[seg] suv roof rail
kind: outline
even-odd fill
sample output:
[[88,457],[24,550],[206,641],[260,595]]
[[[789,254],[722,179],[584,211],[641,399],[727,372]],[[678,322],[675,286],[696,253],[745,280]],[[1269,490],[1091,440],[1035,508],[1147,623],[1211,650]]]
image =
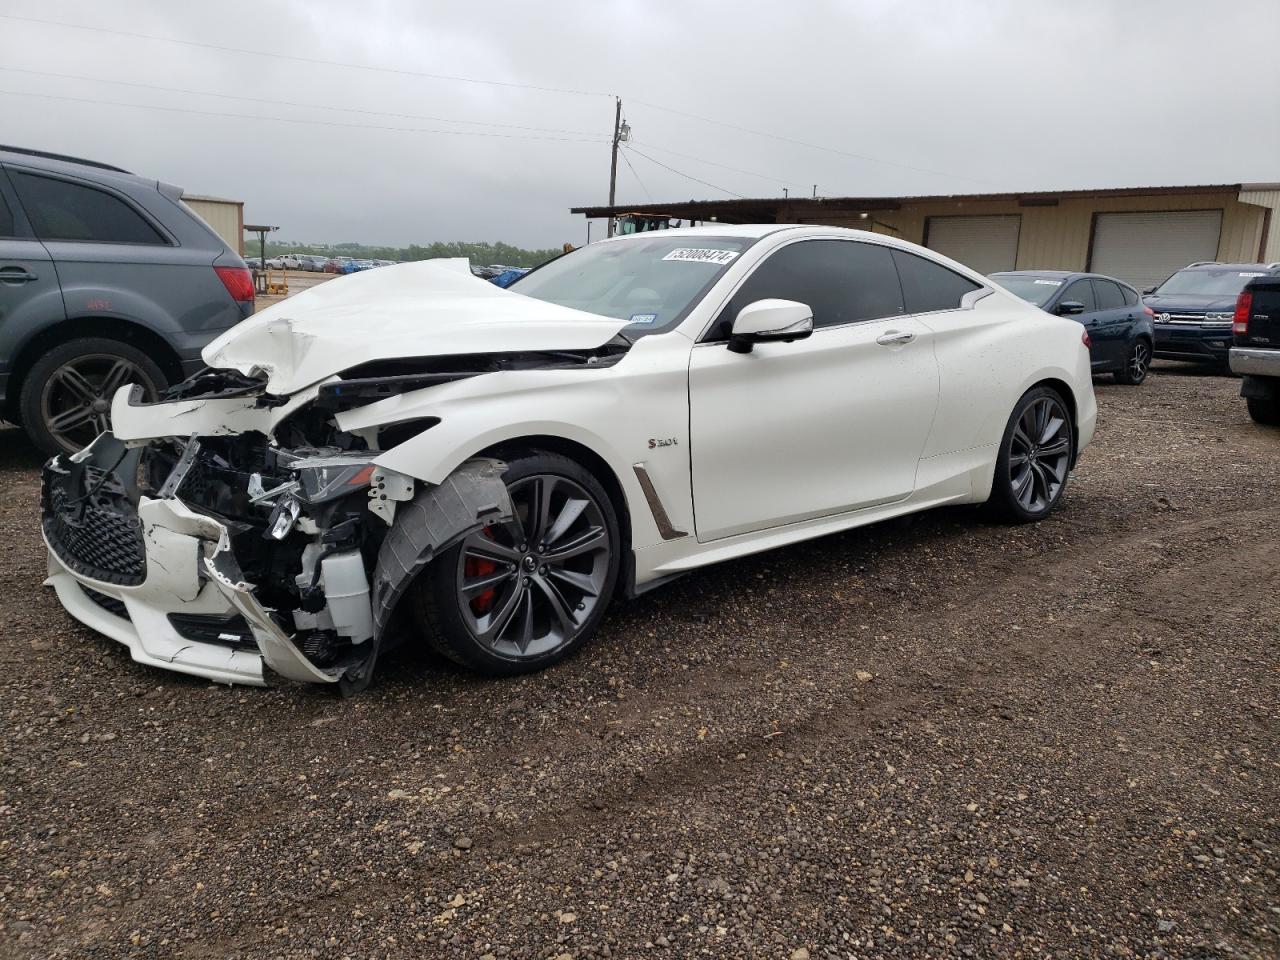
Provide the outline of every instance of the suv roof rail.
[[1195,267],[1207,265],[1217,265],[1221,262],[1217,261],[1198,261],[1190,264],[1189,263],[1189,267]]
[[0,151],[89,166],[114,172],[131,175],[129,171],[106,163],[52,152],[0,144]]

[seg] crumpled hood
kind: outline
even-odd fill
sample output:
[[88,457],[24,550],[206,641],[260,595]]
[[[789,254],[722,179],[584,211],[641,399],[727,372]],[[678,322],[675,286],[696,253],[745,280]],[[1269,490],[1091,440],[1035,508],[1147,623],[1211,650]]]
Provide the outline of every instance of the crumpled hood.
[[591,349],[602,345],[623,329],[627,321],[603,317],[527,297],[473,276],[465,259],[441,259],[379,268],[324,282],[261,311],[221,335],[201,351],[204,362],[211,367],[267,376],[267,392],[285,396],[362,363],[387,359],[512,351]]

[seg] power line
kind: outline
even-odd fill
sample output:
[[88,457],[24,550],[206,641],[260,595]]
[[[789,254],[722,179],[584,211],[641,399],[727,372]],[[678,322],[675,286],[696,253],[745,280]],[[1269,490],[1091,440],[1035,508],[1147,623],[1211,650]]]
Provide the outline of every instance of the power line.
[[711,166],[781,184],[803,187],[804,185],[797,181],[789,181],[785,179],[761,174],[712,161],[656,145],[647,141],[641,141],[648,149],[666,153],[688,159]]
[[20,91],[0,90],[0,95],[8,95],[100,105],[106,105],[139,109],[247,120],[349,128],[353,129],[499,138],[584,143],[608,142],[600,137],[592,138],[552,137],[465,130],[443,130],[414,127],[399,127],[364,124],[355,124],[333,121],[224,112],[146,104],[142,104]]
[[331,66],[432,79],[591,97],[608,97],[612,95],[599,92],[487,79],[441,74],[310,57],[234,47],[206,42],[132,32],[103,27],[8,14],[0,14],[2,19],[94,32],[166,43],[179,44],[232,53],[272,58],[316,65]]
[[651,203],[654,202],[652,196],[645,186],[625,152],[622,155],[624,161],[630,170],[644,193]]
[[727,194],[738,199],[746,199],[741,195],[717,185],[690,175],[674,168],[628,145],[625,150],[636,154],[663,168],[684,178]]
[[627,102],[661,111],[742,132],[804,147],[864,161],[914,171],[990,185],[992,181],[882,159],[825,146],[698,115],[633,98]]
[[461,124],[598,138],[597,134],[591,132],[510,124],[368,110],[364,109],[276,100],[249,96],[228,94],[87,76],[67,74],[4,66],[0,66],[0,70],[40,76],[108,84],[188,95],[203,96],[279,106],[326,110],[365,115]]
[[[447,81],[588,97],[614,97],[603,92],[425,72],[249,49],[192,40],[175,38],[10,14],[0,14],[0,19],[58,27],[195,47],[245,55],[265,57],[296,62]],[[853,159],[923,173],[990,185],[993,181],[873,157],[752,128],[629,97],[627,102],[749,134]]]

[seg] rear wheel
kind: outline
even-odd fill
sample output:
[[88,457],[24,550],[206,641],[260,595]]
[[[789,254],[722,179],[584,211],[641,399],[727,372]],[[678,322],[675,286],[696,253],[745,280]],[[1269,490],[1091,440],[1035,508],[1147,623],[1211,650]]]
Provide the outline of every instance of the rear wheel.
[[1011,415],[999,448],[990,502],[1002,515],[1016,522],[1033,522],[1045,518],[1061,499],[1067,484],[1075,441],[1073,423],[1061,395],[1047,387],[1035,387],[1022,396]]
[[19,400],[23,425],[36,446],[48,454],[76,452],[110,426],[111,401],[119,387],[129,384],[141,385],[146,400],[155,400],[168,381],[158,364],[135,346],[108,338],[81,338],[57,345],[37,360],[25,378]]
[[1150,344],[1146,340],[1139,338],[1132,345],[1124,361],[1124,366],[1114,374],[1118,383],[1129,385],[1139,385],[1145,380],[1149,371],[1152,353]]
[[555,453],[534,453],[510,461],[504,477],[515,513],[512,521],[486,526],[439,556],[428,568],[417,592],[419,615],[431,641],[441,653],[463,665],[487,673],[508,675],[533,671],[555,663],[588,640],[602,620],[616,584],[620,558],[620,537],[615,510],[600,483],[578,463]]
[[1280,425],[1280,400],[1272,399],[1247,398],[1247,404],[1250,417],[1257,423],[1265,425]]

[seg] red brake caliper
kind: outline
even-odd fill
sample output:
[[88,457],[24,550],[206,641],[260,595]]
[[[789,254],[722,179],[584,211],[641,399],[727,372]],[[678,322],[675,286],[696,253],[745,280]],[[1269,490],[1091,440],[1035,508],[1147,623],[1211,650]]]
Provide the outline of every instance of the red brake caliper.
[[[498,565],[496,561],[481,557],[467,556],[464,563],[464,575],[468,578],[475,578],[487,576],[497,571]],[[490,587],[477,594],[470,602],[472,612],[478,616],[485,614],[491,607],[496,595],[496,587]],[[494,539],[491,528],[487,527],[482,530],[482,534],[490,539]]]

